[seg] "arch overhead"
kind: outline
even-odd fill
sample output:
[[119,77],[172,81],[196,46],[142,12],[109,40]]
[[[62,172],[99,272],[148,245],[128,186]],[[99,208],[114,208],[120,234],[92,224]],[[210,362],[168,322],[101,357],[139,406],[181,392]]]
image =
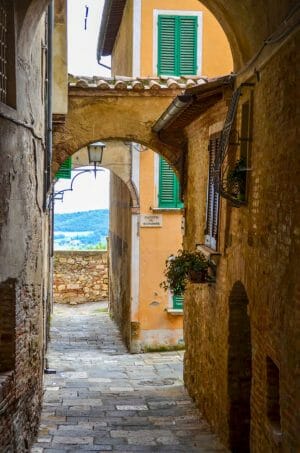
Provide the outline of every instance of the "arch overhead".
[[151,128],[155,122],[171,103],[173,99],[187,87],[188,80],[178,81],[170,80],[160,81],[148,79],[142,80],[114,80],[106,81],[95,79],[89,80],[78,80],[74,83],[69,83],[69,94],[68,113],[63,122],[54,123],[53,141],[54,145],[53,162],[53,170],[56,171],[60,165],[66,158],[85,146],[96,141],[117,140],[140,143],[158,152],[166,158],[175,169],[179,171],[182,148],[163,143]]
[[289,16],[297,6],[295,0],[283,0],[279,1],[267,0],[259,0],[254,2],[251,0],[245,0],[238,2],[235,0],[201,0],[202,3],[212,12],[222,27],[230,44],[233,57],[235,71],[241,69],[260,49],[265,41]]
[[16,2],[16,13],[18,21],[18,43],[19,55],[25,58],[29,58],[28,53],[28,49],[30,49],[39,23],[43,14],[46,10],[51,0],[20,0]]

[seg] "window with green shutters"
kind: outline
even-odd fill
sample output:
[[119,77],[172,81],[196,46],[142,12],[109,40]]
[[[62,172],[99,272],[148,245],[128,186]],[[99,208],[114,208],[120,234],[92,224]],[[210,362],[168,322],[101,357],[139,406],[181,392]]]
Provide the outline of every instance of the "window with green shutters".
[[176,76],[185,75],[197,75],[197,38],[198,20],[197,16],[158,15],[158,75],[172,75]]
[[182,208],[183,204],[180,199],[180,187],[178,179],[176,175],[171,167],[165,159],[160,156],[159,161],[159,180],[158,207],[163,208]]
[[71,179],[72,164],[72,160],[70,156],[69,158],[66,159],[60,167],[58,171],[55,176],[57,180],[58,179]]
[[183,295],[173,295],[173,309],[183,309],[183,305],[184,299]]

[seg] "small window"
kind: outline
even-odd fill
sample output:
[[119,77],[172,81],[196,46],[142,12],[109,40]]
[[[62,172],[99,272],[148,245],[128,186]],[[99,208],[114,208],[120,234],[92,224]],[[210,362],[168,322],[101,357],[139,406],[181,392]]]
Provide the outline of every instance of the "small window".
[[215,184],[214,172],[215,170],[215,162],[218,149],[220,141],[220,134],[215,134],[210,137],[208,150],[209,152],[209,172],[208,177],[207,200],[206,222],[205,241],[205,245],[209,247],[214,250],[218,249],[217,248],[218,231],[219,217],[219,194],[216,189]]
[[0,0],[0,102],[8,105],[14,108],[16,107],[16,99],[15,74],[16,70],[15,65],[15,41],[14,18],[14,6],[13,1],[4,0]]
[[266,360],[267,374],[267,414],[268,418],[272,424],[277,428],[281,428],[280,407],[280,395],[279,390],[280,376],[278,368],[269,356]]
[[183,307],[184,299],[183,295],[173,295],[172,299],[173,301],[173,309],[181,309],[182,311]]
[[71,179],[72,164],[72,160],[70,156],[69,158],[66,159],[60,167],[58,171],[55,176],[58,179]]
[[197,38],[198,20],[197,16],[188,16],[158,15],[158,75],[173,75],[177,76],[184,75],[197,75]]
[[183,204],[180,198],[180,185],[177,177],[173,170],[166,160],[160,156],[159,165],[159,189],[158,200],[159,208],[183,208]]

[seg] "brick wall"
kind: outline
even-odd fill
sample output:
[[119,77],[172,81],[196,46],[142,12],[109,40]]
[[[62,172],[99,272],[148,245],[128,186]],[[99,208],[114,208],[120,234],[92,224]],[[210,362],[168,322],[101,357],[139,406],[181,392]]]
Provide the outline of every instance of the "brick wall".
[[54,255],[54,267],[53,292],[54,302],[59,303],[67,303],[74,304],[88,302],[93,302],[108,299],[108,255],[106,251],[57,251]]
[[[296,58],[296,40],[292,37],[265,65],[260,73],[260,79],[253,78],[253,105],[252,152],[248,204],[239,208],[233,208],[225,199],[221,199],[220,213],[219,248],[221,256],[217,271],[216,283],[209,285],[190,285],[185,298],[185,382],[190,393],[224,442],[233,450],[239,441],[235,436],[238,420],[233,420],[232,416],[239,386],[249,384],[249,373],[252,374],[250,403],[251,413],[250,450],[261,452],[278,451],[299,451],[300,439],[297,418],[297,378],[296,335],[300,325],[296,315],[296,308],[299,303],[299,175],[299,153],[295,148],[296,120],[294,115],[295,109],[296,83],[295,72],[290,70]],[[209,126],[221,120],[225,105],[221,103],[211,109],[189,127],[188,174],[185,198],[186,214],[186,226],[185,247],[194,249],[196,243],[204,243],[208,163],[208,142]],[[239,317],[240,312],[232,310],[233,290],[237,284],[241,284],[248,303],[242,322]],[[251,370],[249,366],[249,351],[244,365],[236,366],[235,360],[239,361],[248,351],[242,349],[251,337]],[[241,331],[247,329],[248,339],[238,340]],[[237,119],[237,130],[240,126],[240,108]],[[250,333],[248,324],[246,311],[250,321]],[[246,376],[239,376],[242,368]],[[244,416],[239,412],[240,423]]]

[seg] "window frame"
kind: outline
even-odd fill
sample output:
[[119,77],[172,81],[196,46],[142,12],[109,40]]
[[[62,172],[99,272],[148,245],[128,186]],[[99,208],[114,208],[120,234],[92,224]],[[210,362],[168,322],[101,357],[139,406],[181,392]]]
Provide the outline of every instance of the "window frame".
[[[202,72],[202,45],[203,23],[203,14],[201,11],[169,10],[164,10],[154,9],[153,12],[153,75],[158,77],[158,16],[162,15],[165,16],[187,16],[197,17],[197,22],[198,26],[197,33],[197,56],[196,61],[197,71],[195,75],[201,76]],[[181,77],[179,76],[170,75],[170,78],[175,77]]]

